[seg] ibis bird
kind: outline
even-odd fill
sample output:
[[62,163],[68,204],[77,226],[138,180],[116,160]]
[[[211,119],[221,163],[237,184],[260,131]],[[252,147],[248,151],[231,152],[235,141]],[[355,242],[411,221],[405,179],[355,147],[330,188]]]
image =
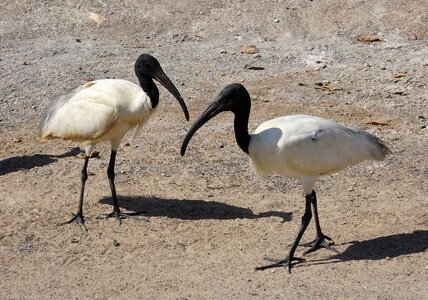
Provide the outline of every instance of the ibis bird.
[[188,122],[189,116],[185,102],[177,89],[162,69],[157,59],[148,54],[141,54],[135,62],[135,72],[139,81],[139,85],[132,82],[120,79],[105,79],[93,81],[84,84],[70,94],[59,97],[48,106],[42,120],[41,127],[41,140],[47,140],[57,138],[79,142],[85,151],[84,163],[81,173],[81,184],[79,204],[77,212],[67,223],[78,222],[84,229],[83,203],[85,183],[87,179],[87,170],[89,158],[96,144],[102,141],[110,141],[111,147],[111,153],[107,173],[113,201],[113,212],[107,217],[115,217],[119,220],[130,216],[121,212],[118,204],[114,180],[115,174],[114,170],[116,154],[122,139],[128,131],[142,127],[147,122],[159,103],[159,91],[153,80],[160,82],[178,101]]
[[217,97],[199,117],[188,131],[182,143],[181,155],[184,155],[188,144],[195,132],[203,125],[218,114],[224,111],[231,111],[234,115],[234,129],[236,141],[240,148],[249,156],[251,165],[256,174],[267,175],[275,174],[290,178],[297,178],[301,180],[305,197],[305,209],[297,235],[285,258],[273,264],[257,267],[256,271],[274,267],[286,267],[290,273],[293,262],[299,263],[305,259],[293,256],[297,247],[312,217],[312,211],[314,216],[316,229],[316,239],[304,245],[310,247],[305,254],[321,248],[325,248],[336,251],[329,242],[331,238],[324,234],[321,229],[318,215],[316,194],[314,190],[315,183],[319,176],[336,172],[365,160],[382,160],[390,151],[383,141],[375,136],[360,129],[344,126],[333,121],[310,115],[291,115],[272,119],[261,124],[251,135],[248,131],[248,124],[251,105],[250,95],[242,84],[232,84],[225,87]]

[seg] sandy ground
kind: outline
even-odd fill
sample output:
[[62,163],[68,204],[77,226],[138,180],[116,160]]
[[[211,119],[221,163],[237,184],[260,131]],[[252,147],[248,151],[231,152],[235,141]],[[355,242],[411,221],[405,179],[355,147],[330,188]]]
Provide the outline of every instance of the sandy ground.
[[[428,299],[428,212],[427,208],[428,146],[428,6],[426,1],[215,1],[21,1],[1,1],[0,24],[1,39],[0,76],[0,292],[0,299],[300,299]],[[101,218],[113,209],[106,174],[110,149],[108,144],[99,144],[100,157],[90,160],[85,205],[87,233],[77,225],[58,226],[76,212],[82,163],[76,144],[57,141],[39,143],[38,128],[43,110],[52,98],[93,79],[122,78],[136,82],[132,64],[141,52],[156,56],[185,99],[193,121],[227,83],[242,82],[252,94],[251,130],[265,120],[278,116],[297,113],[314,114],[367,130],[386,141],[394,153],[382,162],[367,162],[320,179],[317,185],[321,223],[326,234],[332,236],[340,255],[323,249],[306,256],[307,261],[294,267],[290,275],[283,269],[255,272],[254,267],[265,264],[267,258],[283,258],[297,231],[304,208],[304,199],[299,182],[274,176],[260,181],[250,173],[248,159],[234,142],[232,114],[224,114],[207,124],[192,140],[185,157],[178,155],[181,141],[190,126],[173,97],[161,86],[161,101],[157,112],[139,136],[126,136],[118,153],[116,183],[121,209],[132,212],[145,211],[148,222],[125,220],[121,226],[113,219]],[[241,53],[241,47],[252,44],[258,48],[257,54]],[[380,41],[366,42],[357,40],[360,35],[375,35]],[[313,239],[314,229],[311,224],[302,240]]]

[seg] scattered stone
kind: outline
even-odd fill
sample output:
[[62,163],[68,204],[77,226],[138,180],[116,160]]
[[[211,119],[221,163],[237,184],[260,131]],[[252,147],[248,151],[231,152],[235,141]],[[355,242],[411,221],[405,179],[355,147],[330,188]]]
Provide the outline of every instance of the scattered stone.
[[[90,156],[90,158],[98,158],[100,153],[99,151],[93,151]],[[75,157],[80,159],[84,159],[85,157],[85,153],[81,152],[82,153],[77,154]]]
[[90,158],[98,158],[100,153],[99,151],[93,151],[90,156]]
[[319,55],[309,54],[305,60],[305,64],[317,71],[318,70],[322,69],[327,67],[326,62],[326,61],[323,55]]
[[409,95],[404,91],[396,91],[392,93],[396,95],[404,96]]
[[246,45],[241,48],[241,53],[250,54],[254,54],[258,52],[258,51],[255,45]]
[[91,12],[88,17],[89,19],[90,20],[96,24],[99,27],[104,23],[106,19],[103,16],[93,12]]

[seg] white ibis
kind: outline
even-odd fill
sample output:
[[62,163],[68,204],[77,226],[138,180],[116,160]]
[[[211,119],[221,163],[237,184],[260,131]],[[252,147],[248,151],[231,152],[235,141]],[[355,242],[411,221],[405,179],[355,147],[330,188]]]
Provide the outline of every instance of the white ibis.
[[248,123],[251,105],[250,95],[242,84],[231,84],[223,89],[217,97],[199,117],[189,130],[184,139],[181,148],[181,155],[184,155],[188,144],[193,135],[199,128],[216,115],[224,111],[230,111],[234,113],[234,130],[237,143],[242,150],[248,154],[252,168],[260,175],[267,175],[276,174],[290,178],[299,178],[302,182],[306,202],[305,209],[297,235],[285,259],[269,265],[259,267],[255,270],[263,270],[268,268],[284,266],[290,271],[294,260],[300,262],[304,260],[293,255],[312,217],[311,205],[315,217],[316,233],[316,239],[305,245],[310,247],[305,254],[321,248],[337,251],[329,246],[331,238],[324,234],[321,229],[318,216],[316,195],[314,189],[316,180],[322,175],[333,173],[366,160],[382,160],[390,151],[384,143],[375,136],[360,129],[344,126],[333,121],[314,116],[304,115],[293,115],[275,118],[261,124],[251,135],[248,131]]
[[80,142],[81,148],[85,150],[85,156],[83,168],[81,172],[81,186],[79,204],[77,212],[67,223],[78,222],[84,229],[83,203],[85,183],[87,179],[87,172],[88,160],[97,143],[103,141],[111,141],[111,154],[107,172],[113,200],[113,212],[108,217],[114,216],[119,220],[130,216],[121,212],[117,199],[114,181],[115,174],[114,170],[116,154],[122,139],[128,131],[142,126],[147,122],[159,103],[159,91],[153,80],[154,79],[161,83],[178,101],[188,122],[189,118],[188,110],[182,97],[175,86],[163,71],[159,63],[152,55],[142,54],[138,58],[135,64],[135,72],[139,81],[139,85],[132,82],[120,79],[104,79],[85,83],[70,94],[59,97],[48,106],[41,124],[41,136],[42,140],[58,138]]

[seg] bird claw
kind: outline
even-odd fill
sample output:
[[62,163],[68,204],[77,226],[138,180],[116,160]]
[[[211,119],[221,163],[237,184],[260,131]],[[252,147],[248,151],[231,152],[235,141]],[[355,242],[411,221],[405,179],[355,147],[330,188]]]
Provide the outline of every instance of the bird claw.
[[140,221],[150,222],[148,219],[140,216],[138,215],[145,213],[145,212],[126,213],[121,213],[123,212],[119,211],[114,210],[113,212],[104,216],[104,218],[110,218],[115,217],[117,221],[118,220],[120,226],[122,223],[121,219],[132,219]]
[[[281,260],[278,261],[272,264],[267,265],[258,267],[255,268],[256,271],[262,270],[279,267],[286,267],[289,273],[291,273],[291,267],[294,265],[302,262],[306,260],[304,258],[294,257],[290,258],[286,257],[285,259]],[[297,263],[292,263],[293,261],[297,261]]]
[[84,223],[84,218],[82,213],[78,212],[77,214],[73,215],[73,216],[70,220],[59,224],[59,226],[62,226],[67,224],[76,223],[80,225],[83,230],[88,231]]
[[326,235],[322,234],[316,238],[313,241],[306,243],[300,245],[306,247],[311,247],[302,254],[305,255],[312,252],[313,252],[321,248],[325,248],[325,249],[338,253],[340,252],[331,246],[333,243],[326,242],[328,241],[332,241],[332,239]]

